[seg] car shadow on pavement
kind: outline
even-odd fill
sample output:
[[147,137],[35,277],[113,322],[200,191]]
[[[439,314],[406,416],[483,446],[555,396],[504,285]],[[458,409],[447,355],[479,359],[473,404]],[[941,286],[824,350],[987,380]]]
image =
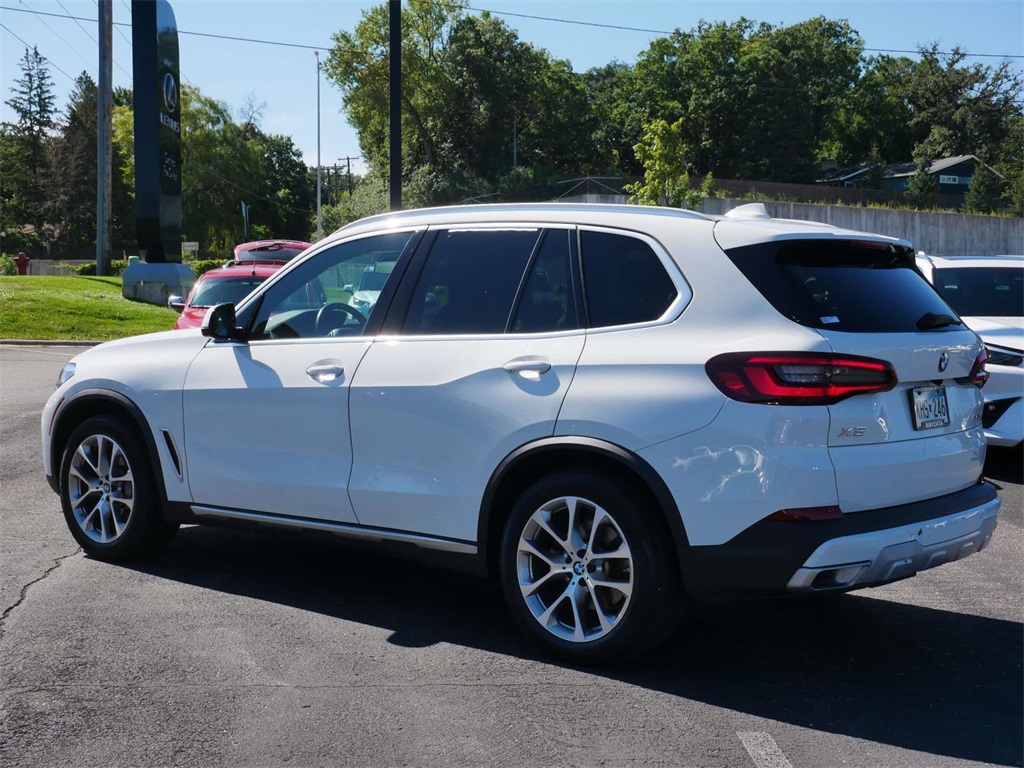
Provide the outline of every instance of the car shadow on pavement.
[[984,472],[986,478],[997,481],[1009,482],[1019,484],[1024,483],[1024,449],[1021,445],[1014,448],[996,448],[989,446],[987,453]]
[[[697,607],[665,649],[625,668],[583,670],[592,674],[707,704],[812,729],[970,761],[1019,766],[1022,759],[1020,725],[1024,716],[1022,624],[872,598],[869,591],[824,599],[747,602]],[[161,560],[135,568],[155,576],[389,630],[389,642],[410,648],[450,643],[544,663],[555,663],[539,654],[514,627],[496,583],[454,572],[353,550],[341,544],[291,534],[242,532],[187,526]],[[358,590],[337,587],[357,584]]]

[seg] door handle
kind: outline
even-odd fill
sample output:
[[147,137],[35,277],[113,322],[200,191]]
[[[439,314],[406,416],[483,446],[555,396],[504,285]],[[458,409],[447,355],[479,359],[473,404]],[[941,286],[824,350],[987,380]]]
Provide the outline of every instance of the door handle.
[[338,380],[344,376],[344,367],[340,362],[334,361],[325,361],[312,364],[306,371],[306,372],[313,380],[323,384],[331,383]]
[[538,380],[541,374],[548,372],[551,368],[550,362],[543,358],[539,357],[524,357],[511,360],[504,365],[503,369],[511,374],[518,374],[528,379],[534,380]]

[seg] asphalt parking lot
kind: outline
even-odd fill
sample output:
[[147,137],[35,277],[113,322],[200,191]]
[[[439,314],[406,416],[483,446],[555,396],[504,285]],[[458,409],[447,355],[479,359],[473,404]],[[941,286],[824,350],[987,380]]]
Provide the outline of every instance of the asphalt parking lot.
[[1021,452],[991,451],[985,473],[1002,488],[1003,507],[995,539],[982,554],[887,587],[824,600],[729,604],[697,609],[664,651],[624,670],[588,670],[563,667],[537,655],[513,628],[496,585],[460,574],[355,552],[331,542],[190,527],[182,530],[166,554],[154,563],[121,567],[85,558],[65,528],[58,500],[42,478],[39,415],[61,365],[77,351],[66,347],[0,346],[0,766],[392,766],[751,766],[759,768],[1022,765],[1024,710],[1024,534]]

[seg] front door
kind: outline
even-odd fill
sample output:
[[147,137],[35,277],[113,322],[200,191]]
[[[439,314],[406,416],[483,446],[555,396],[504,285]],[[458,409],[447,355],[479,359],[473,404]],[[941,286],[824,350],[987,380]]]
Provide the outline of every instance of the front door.
[[349,393],[354,374],[371,344],[376,306],[352,307],[346,286],[356,283],[360,274],[380,261],[394,263],[412,235],[407,232],[355,239],[321,251],[267,284],[247,343],[211,341],[197,357],[188,371],[183,394],[186,464],[191,494],[197,505],[342,522],[356,522],[347,491],[352,458],[349,430]]

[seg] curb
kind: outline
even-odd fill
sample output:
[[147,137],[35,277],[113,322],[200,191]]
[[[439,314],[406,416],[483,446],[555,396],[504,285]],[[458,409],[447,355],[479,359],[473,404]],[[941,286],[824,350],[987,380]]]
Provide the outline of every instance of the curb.
[[73,347],[89,347],[104,343],[100,341],[64,340],[37,340],[15,339],[0,339],[0,346],[50,346]]

